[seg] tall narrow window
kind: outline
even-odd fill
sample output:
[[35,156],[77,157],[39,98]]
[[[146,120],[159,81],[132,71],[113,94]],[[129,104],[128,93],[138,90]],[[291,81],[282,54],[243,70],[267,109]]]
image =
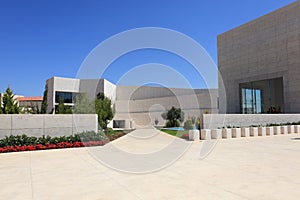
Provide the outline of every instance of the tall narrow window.
[[250,114],[261,113],[262,108],[260,107],[262,106],[261,99],[261,90],[257,89],[242,88],[241,92],[242,94],[242,113],[246,114]]

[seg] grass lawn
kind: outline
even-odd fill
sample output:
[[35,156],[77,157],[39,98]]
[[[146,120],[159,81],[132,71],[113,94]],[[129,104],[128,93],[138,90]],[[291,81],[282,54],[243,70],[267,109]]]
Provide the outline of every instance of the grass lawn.
[[119,138],[120,137],[121,137],[125,135],[129,132],[131,131],[117,130],[109,130],[106,134],[106,135],[110,141],[112,141]]
[[186,130],[171,130],[161,129],[160,131],[164,132],[171,135],[181,138],[183,138],[181,137],[185,134],[188,134],[188,131]]
[[108,135],[113,135],[118,134],[124,131],[122,130],[112,130],[107,133],[105,134]]

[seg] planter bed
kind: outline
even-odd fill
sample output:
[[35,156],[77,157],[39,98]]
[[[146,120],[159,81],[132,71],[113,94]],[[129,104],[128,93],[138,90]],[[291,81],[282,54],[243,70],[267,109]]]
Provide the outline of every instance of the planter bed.
[[96,146],[100,146],[104,145],[110,141],[114,140],[127,134],[122,131],[112,131],[106,135],[100,132],[97,133],[93,132],[86,132],[68,136],[54,137],[49,136],[33,137],[28,136],[24,135],[18,135],[14,136],[14,135],[7,136],[0,140],[0,153],[12,152],[27,151],[42,150],[53,149],[70,148],[83,147]]
[[76,142],[72,143],[68,142],[62,142],[55,144],[50,144],[42,145],[42,144],[23,146],[9,146],[1,147],[0,149],[0,153],[14,152],[25,151],[44,150],[52,149],[71,148],[81,147],[96,146],[100,146],[105,144],[109,141],[102,140],[104,141],[98,141],[80,142]]

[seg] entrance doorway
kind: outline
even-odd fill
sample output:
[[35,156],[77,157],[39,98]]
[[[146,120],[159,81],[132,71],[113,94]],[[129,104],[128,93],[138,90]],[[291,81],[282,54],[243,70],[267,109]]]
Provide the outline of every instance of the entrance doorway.
[[246,114],[274,113],[284,113],[283,90],[283,77],[279,78],[258,81],[243,83],[239,84],[240,90],[240,105],[241,113]]

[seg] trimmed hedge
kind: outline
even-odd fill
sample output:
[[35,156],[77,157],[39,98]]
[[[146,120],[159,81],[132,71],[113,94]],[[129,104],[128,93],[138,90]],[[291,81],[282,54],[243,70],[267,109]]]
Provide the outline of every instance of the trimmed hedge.
[[15,135],[6,136],[2,139],[0,139],[0,153],[12,152],[25,151],[44,150],[49,149],[72,148],[78,147],[97,146],[104,145],[110,141],[114,140],[127,134],[129,131],[113,131],[112,129],[106,131],[106,135],[104,132],[85,132],[68,136],[53,137],[44,135],[40,137],[28,136],[24,134],[20,135],[13,136]]
[[2,139],[0,139],[0,147],[19,146],[37,145],[39,144],[44,145],[53,144],[57,144],[63,142],[73,143],[78,142],[100,141],[102,141],[108,140],[108,139],[104,133],[86,132],[82,133],[67,136],[53,137],[44,135],[40,137],[28,136],[24,134],[23,135],[19,135],[13,136],[15,135],[6,136]]

